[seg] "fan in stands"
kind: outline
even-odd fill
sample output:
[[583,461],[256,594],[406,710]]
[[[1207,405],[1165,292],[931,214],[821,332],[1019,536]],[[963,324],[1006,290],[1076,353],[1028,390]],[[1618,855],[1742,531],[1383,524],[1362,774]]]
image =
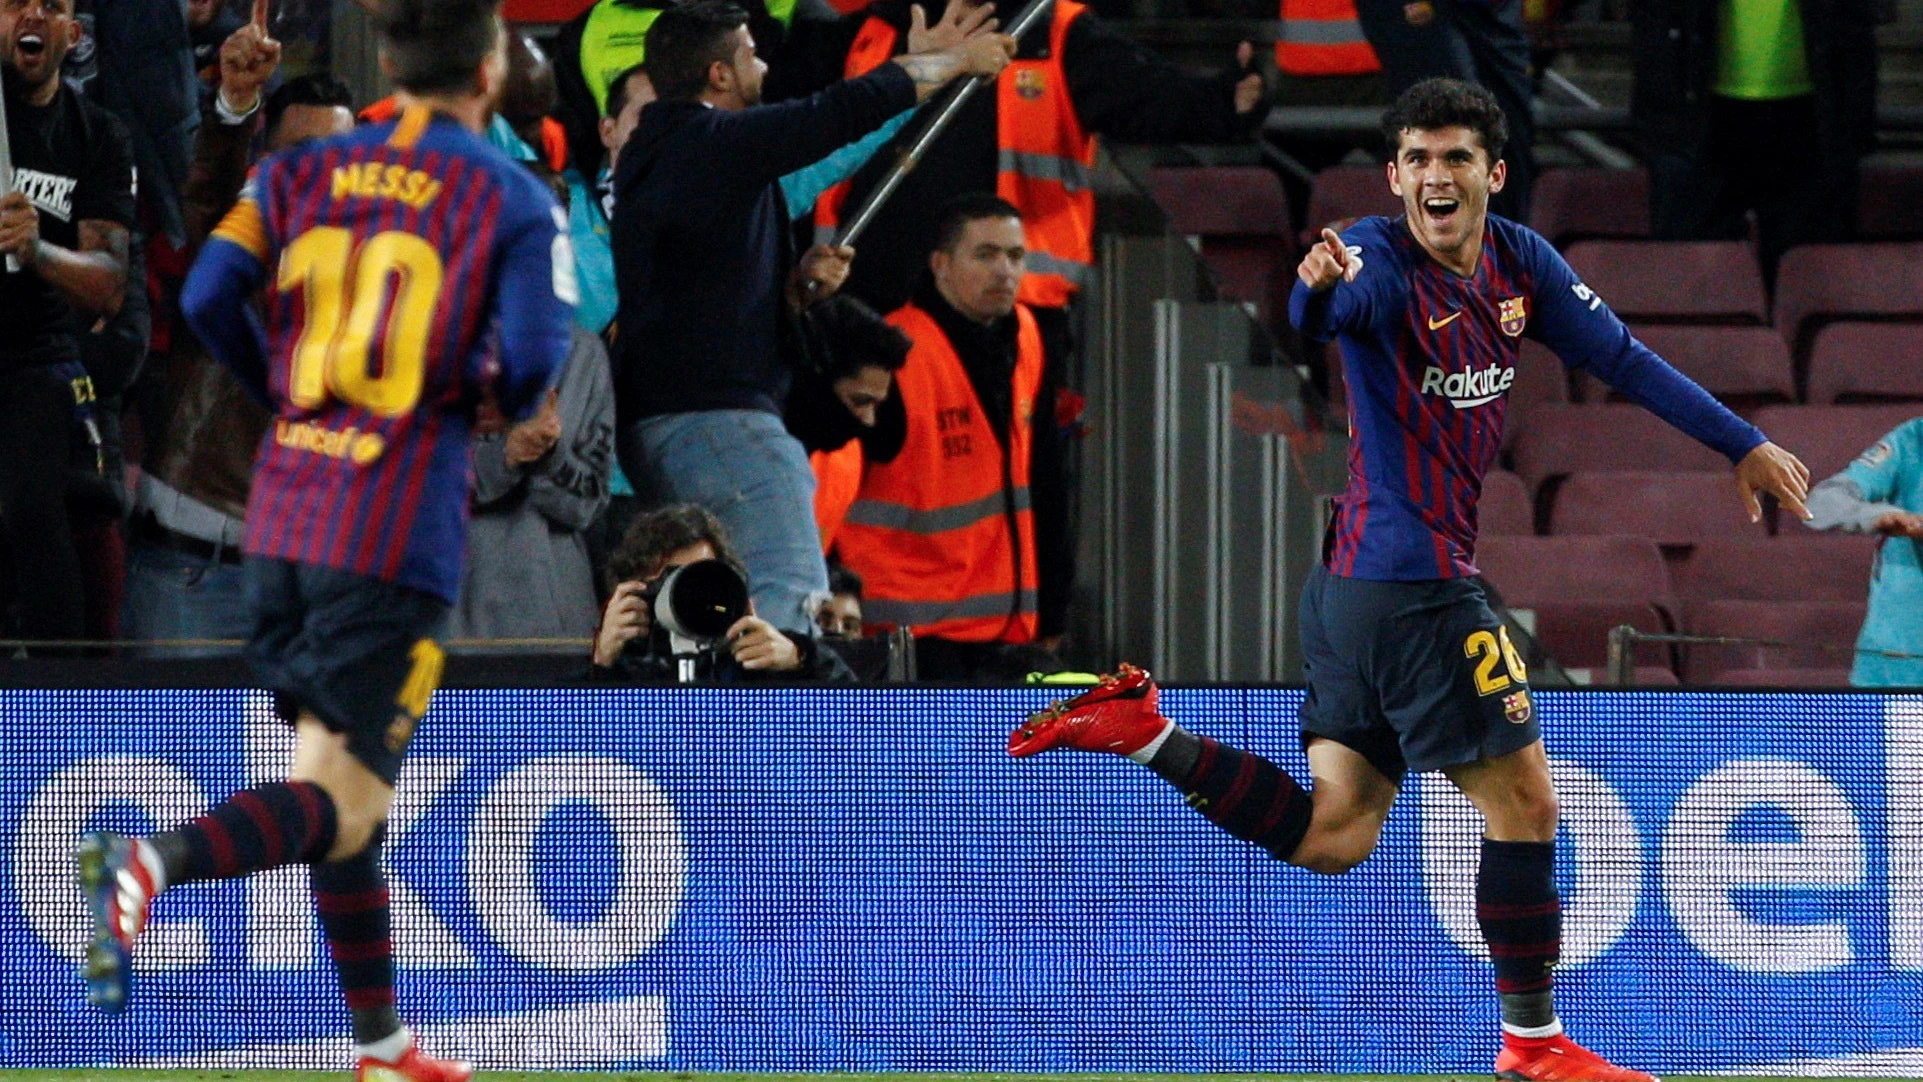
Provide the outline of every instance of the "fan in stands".
[[1172,783],[1214,824],[1280,859],[1325,875],[1346,872],[1371,854],[1406,771],[1442,771],[1483,815],[1486,830],[1476,888],[1478,921],[1493,958],[1503,1026],[1496,1076],[1514,1082],[1650,1082],[1650,1076],[1611,1064],[1566,1037],[1552,997],[1552,969],[1561,954],[1561,910],[1553,866],[1559,811],[1524,664],[1475,580],[1476,496],[1495,461],[1523,334],[1537,338],[1569,366],[1585,368],[1736,465],[1736,486],[1751,522],[1761,521],[1760,491],[1803,516],[1809,475],[1800,462],[1643,346],[1539,234],[1486,213],[1489,196],[1504,186],[1504,116],[1487,89],[1450,80],[1429,80],[1404,92],[1383,120],[1391,150],[1387,186],[1402,200],[1403,216],[1365,218],[1340,235],[1328,230],[1302,262],[1290,306],[1291,322],[1309,338],[1340,341],[1351,410],[1351,477],[1302,597],[1301,628],[1308,688],[1300,719],[1315,785],[1306,790],[1269,760],[1185,730],[1158,712],[1156,685],[1145,671],[1126,666],[1095,689],[1034,715],[1008,738],[1011,756],[1063,747],[1125,755]]

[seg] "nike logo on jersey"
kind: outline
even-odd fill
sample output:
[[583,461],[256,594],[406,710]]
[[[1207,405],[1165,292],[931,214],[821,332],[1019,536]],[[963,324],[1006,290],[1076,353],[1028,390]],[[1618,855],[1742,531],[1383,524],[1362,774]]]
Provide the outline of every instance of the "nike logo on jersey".
[[1428,328],[1432,331],[1437,330],[1459,318],[1463,315],[1463,311],[1459,310],[1451,314],[1445,318],[1438,320],[1432,317],[1428,318]]
[[1447,373],[1432,365],[1425,369],[1420,391],[1425,394],[1440,394],[1446,396],[1456,408],[1461,409],[1483,405],[1496,399],[1508,390],[1514,382],[1516,371],[1514,367],[1493,365],[1486,368]]

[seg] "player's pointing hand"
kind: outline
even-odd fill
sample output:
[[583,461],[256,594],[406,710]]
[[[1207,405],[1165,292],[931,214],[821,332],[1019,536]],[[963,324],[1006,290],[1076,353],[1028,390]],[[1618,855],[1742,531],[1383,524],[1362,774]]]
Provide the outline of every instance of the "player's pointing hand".
[[1810,478],[1809,470],[1797,457],[1772,442],[1765,442],[1750,451],[1737,466],[1736,479],[1741,498],[1752,522],[1761,522],[1761,508],[1757,493],[1767,492],[1775,496],[1780,504],[1806,521],[1812,517],[1806,505]]
[[1324,228],[1321,234],[1322,240],[1310,250],[1298,268],[1298,278],[1313,290],[1323,291],[1342,281],[1353,282],[1363,267],[1360,246],[1345,245],[1340,236],[1333,229]]

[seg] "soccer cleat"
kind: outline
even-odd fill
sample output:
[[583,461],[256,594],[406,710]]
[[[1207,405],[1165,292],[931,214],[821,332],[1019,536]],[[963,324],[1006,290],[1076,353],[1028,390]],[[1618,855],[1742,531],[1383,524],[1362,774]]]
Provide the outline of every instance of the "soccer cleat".
[[1562,1034],[1551,1038],[1537,1039],[1505,1038],[1504,1047],[1496,1059],[1494,1069],[1495,1078],[1504,1082],[1660,1082],[1656,1077],[1646,1073],[1616,1066]]
[[1103,677],[1095,687],[1069,699],[1057,701],[1031,716],[1009,736],[1007,749],[1010,756],[1025,757],[1058,747],[1131,755],[1150,745],[1172,724],[1157,712],[1158,687],[1145,669],[1125,663],[1114,673]]
[[124,1009],[128,995],[133,943],[144,928],[154,891],[154,880],[136,852],[136,843],[125,835],[97,832],[85,835],[75,852],[79,882],[86,896],[94,924],[82,969],[89,1004],[112,1015]]
[[359,1059],[355,1082],[470,1082],[475,1069],[464,1061],[435,1059],[422,1052],[416,1043],[411,1045],[398,1061],[392,1063],[364,1055]]

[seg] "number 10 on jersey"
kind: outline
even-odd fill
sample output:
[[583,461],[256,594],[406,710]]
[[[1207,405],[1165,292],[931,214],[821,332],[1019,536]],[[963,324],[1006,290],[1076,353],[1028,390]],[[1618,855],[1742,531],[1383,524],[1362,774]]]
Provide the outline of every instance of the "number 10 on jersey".
[[[302,234],[283,251],[276,284],[282,294],[302,290],[305,323],[293,353],[288,396],[299,408],[316,409],[333,399],[388,418],[408,413],[417,406],[424,386],[427,344],[444,276],[444,264],[433,246],[417,235],[396,231],[379,232],[357,246],[349,228],[321,225]],[[378,360],[370,353],[378,332],[381,345]]]

